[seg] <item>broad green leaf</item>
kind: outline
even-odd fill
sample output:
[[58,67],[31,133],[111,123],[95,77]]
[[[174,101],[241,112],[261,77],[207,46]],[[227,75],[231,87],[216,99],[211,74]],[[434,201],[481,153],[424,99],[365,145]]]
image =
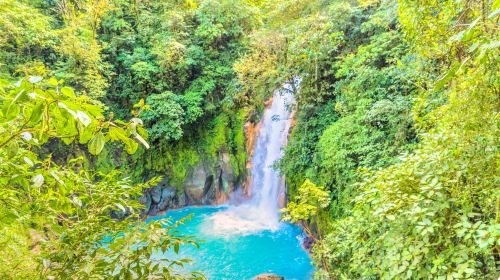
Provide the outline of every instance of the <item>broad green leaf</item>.
[[3,107],[2,111],[4,116],[7,120],[11,120],[17,117],[20,111],[20,108],[18,104],[16,104],[17,102],[22,96],[25,92],[25,90],[21,89],[17,94],[10,102],[6,102]]
[[117,141],[121,140],[125,142],[126,141],[128,141],[128,138],[124,129],[120,127],[112,126],[111,128],[110,126],[107,136],[113,141]]
[[76,136],[69,136],[61,138],[62,141],[67,145],[71,144],[76,138]]
[[56,78],[52,77],[48,80],[48,81],[50,85],[55,86],[59,85],[58,84],[58,82]]
[[93,126],[86,127],[86,128],[82,126],[82,128],[84,129],[80,130],[79,138],[79,142],[80,144],[84,144],[91,140],[93,136],[95,131],[93,127]]
[[128,139],[124,141],[127,153],[131,154],[135,153],[138,147],[138,143],[131,139]]
[[20,109],[18,105],[16,104],[9,104],[8,106],[4,106],[3,113],[4,116],[7,120],[11,120],[15,118],[19,115]]
[[43,102],[39,102],[33,109],[30,117],[30,121],[29,124],[32,125],[37,124],[42,118],[45,105]]
[[89,152],[94,155],[98,155],[102,150],[104,148],[105,142],[105,138],[102,132],[100,131],[96,133],[89,142],[88,144]]
[[19,148],[19,146],[16,140],[14,139],[9,142],[6,147],[7,156],[10,158],[11,158],[17,155]]
[[76,119],[77,119],[77,115],[76,112],[69,108],[68,107],[65,103],[61,102],[58,102],[58,107],[62,108],[63,109]]
[[61,93],[62,93],[66,96],[71,98],[75,98],[76,97],[74,92],[73,88],[69,87],[64,87],[60,89]]
[[86,127],[90,124],[92,120],[90,118],[87,114],[79,110],[76,113],[78,120]]

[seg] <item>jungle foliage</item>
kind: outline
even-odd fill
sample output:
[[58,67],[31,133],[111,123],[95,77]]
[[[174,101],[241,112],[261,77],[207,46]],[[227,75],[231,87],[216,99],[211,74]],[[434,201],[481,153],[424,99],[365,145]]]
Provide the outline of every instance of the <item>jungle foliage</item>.
[[299,19],[279,24],[289,40],[288,56],[296,67],[289,67],[290,75],[299,75],[303,78],[297,111],[297,122],[280,166],[290,186],[293,209],[284,209],[290,214],[306,212],[310,206],[303,197],[309,181],[326,186],[331,193],[332,202],[328,210],[309,219],[309,224],[316,225],[321,217],[320,228],[315,234],[322,239],[313,247],[313,256],[320,269],[316,274],[321,279],[495,279],[499,276],[500,258],[500,207],[498,133],[499,90],[498,1],[345,1],[308,3]]
[[[251,110],[241,111],[246,100],[240,96],[242,85],[233,66],[249,49],[249,34],[262,25],[259,11],[254,3],[243,1],[125,1],[121,0],[105,1],[74,1],[70,0],[52,1],[0,1],[2,16],[0,24],[0,58],[0,75],[7,79],[28,75],[53,76],[64,81],[78,92],[88,96],[105,105],[108,114],[118,118],[132,118],[132,106],[143,99],[149,109],[142,111],[139,117],[144,121],[150,144],[156,148],[149,151],[140,148],[139,156],[128,156],[123,145],[109,145],[99,159],[91,161],[100,168],[122,166],[122,171],[134,174],[133,179],[139,182],[152,174],[163,175],[182,181],[183,174],[171,165],[172,161],[184,165],[179,169],[187,169],[194,161],[186,162],[179,158],[182,154],[194,152],[196,161],[204,159],[206,154],[222,151],[230,152],[236,172],[243,172],[245,157],[243,141],[237,139],[243,132],[241,117],[251,115]],[[222,137],[216,133],[222,133],[228,140],[212,148],[212,138]],[[218,120],[227,119],[225,131],[214,131]],[[59,151],[58,156],[64,158],[68,152],[61,146],[54,146],[49,149]],[[124,167],[124,161],[133,163]],[[200,135],[205,135],[206,139],[200,140]],[[70,153],[80,147],[72,147]]]
[[255,3],[243,1],[186,1],[64,0],[8,1],[0,1],[0,32],[1,124],[2,250],[0,278],[86,278],[93,277],[126,279],[130,278],[159,277],[165,278],[202,277],[199,273],[183,274],[178,272],[186,260],[156,260],[149,257],[157,249],[178,251],[180,245],[188,243],[196,245],[190,238],[176,235],[176,225],[154,222],[144,225],[139,222],[142,206],[138,201],[144,190],[158,183],[157,174],[168,178],[171,185],[181,187],[190,167],[201,160],[216,161],[222,152],[228,152],[235,176],[243,176],[246,162],[243,129],[244,123],[250,112],[242,108],[243,101],[238,96],[241,87],[233,64],[248,51],[248,34],[262,24]]
[[[181,274],[177,271],[188,260],[163,258],[153,259],[149,256],[157,249],[178,251],[179,245],[188,244],[198,245],[190,238],[176,235],[176,226],[167,221],[145,223],[139,222],[139,213],[143,207],[137,199],[142,194],[142,190],[158,183],[159,177],[142,184],[133,184],[129,178],[122,178],[118,172],[105,173],[84,168],[84,154],[70,160],[64,165],[58,165],[52,159],[52,155],[42,153],[40,147],[49,141],[58,140],[68,144],[75,142],[86,145],[90,154],[99,154],[107,142],[122,141],[129,153],[134,153],[140,144],[148,148],[148,144],[143,137],[145,133],[140,119],[134,118],[127,122],[104,118],[102,105],[97,104],[84,95],[77,95],[71,87],[63,86],[62,81],[52,78],[45,82],[42,77],[32,76],[13,84],[2,80],[0,90],[2,95],[0,120],[0,223],[0,276],[4,279],[59,279],[118,278],[167,277],[172,279],[201,278],[199,273]],[[112,213],[129,213],[119,221]],[[138,112],[144,108],[136,105]]]
[[312,250],[318,279],[496,279],[500,275],[499,100],[499,38],[500,2],[492,0],[268,0],[0,0],[0,278],[86,278],[203,277],[197,273],[181,275],[177,272],[186,260],[168,260],[162,264],[149,258],[153,249],[178,251],[181,244],[195,245],[191,238],[176,235],[176,225],[139,222],[141,206],[137,199],[145,188],[158,183],[157,175],[167,176],[171,185],[180,187],[191,167],[202,161],[216,161],[222,152],[228,153],[236,177],[244,177],[246,160],[244,122],[256,120],[274,89],[288,80],[300,78],[300,88],[296,88],[295,124],[283,157],[278,166],[287,179],[290,202],[283,210],[284,220],[301,223],[316,240]]

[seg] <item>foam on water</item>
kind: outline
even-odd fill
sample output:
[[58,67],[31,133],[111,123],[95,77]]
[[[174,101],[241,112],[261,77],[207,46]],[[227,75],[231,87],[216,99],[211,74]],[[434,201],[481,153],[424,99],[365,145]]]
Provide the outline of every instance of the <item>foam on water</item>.
[[255,206],[253,205],[244,204],[244,205],[235,206],[231,207],[224,211],[218,212],[207,218],[205,225],[203,229],[206,234],[213,235],[227,236],[234,235],[247,235],[259,232],[265,230],[275,231],[279,229],[280,221],[275,220],[274,213],[259,213]]
[[[314,271],[310,258],[301,245],[301,240],[304,236],[302,230],[297,226],[281,222],[275,231],[267,230],[245,232],[245,234],[217,235],[210,231],[207,231],[207,227],[212,228],[210,217],[215,214],[228,211],[227,206],[217,207],[204,206],[206,207],[192,207],[169,211],[165,216],[158,216],[151,219],[171,218],[175,221],[193,213],[193,219],[186,222],[186,225],[179,228],[181,234],[195,236],[196,240],[201,240],[199,249],[193,246],[182,246],[178,254],[172,251],[165,253],[169,259],[180,259],[187,258],[192,259],[192,263],[185,266],[185,271],[201,271],[209,280],[249,280],[260,274],[271,273],[283,276],[288,280],[304,280],[311,279]],[[159,249],[157,255],[163,255]]]

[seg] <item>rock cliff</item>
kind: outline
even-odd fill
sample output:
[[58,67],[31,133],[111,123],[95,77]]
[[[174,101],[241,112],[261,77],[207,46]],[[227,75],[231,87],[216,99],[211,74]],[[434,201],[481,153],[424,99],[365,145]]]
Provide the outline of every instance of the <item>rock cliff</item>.
[[[144,191],[144,196],[140,198],[141,202],[146,205],[143,215],[155,216],[169,209],[173,209],[190,205],[215,205],[225,203],[232,192],[239,188],[243,189],[242,193],[248,193],[247,187],[250,176],[251,162],[248,161],[244,170],[235,170],[230,161],[231,155],[227,152],[221,152],[218,158],[214,160],[200,159],[198,163],[191,167],[183,183],[179,185],[171,185],[166,178],[156,186]],[[259,125],[253,122],[247,122],[244,126],[245,142],[247,159],[251,159],[254,144],[259,130]]]
[[153,216],[169,209],[182,207],[190,205],[199,205],[220,204],[226,201],[230,194],[244,182],[246,176],[235,176],[235,171],[230,163],[230,157],[228,153],[222,153],[216,161],[200,160],[196,165],[191,167],[183,184],[176,186],[170,185],[168,179],[165,179],[156,186],[144,191],[144,196],[140,198],[142,203],[146,206],[145,214]]

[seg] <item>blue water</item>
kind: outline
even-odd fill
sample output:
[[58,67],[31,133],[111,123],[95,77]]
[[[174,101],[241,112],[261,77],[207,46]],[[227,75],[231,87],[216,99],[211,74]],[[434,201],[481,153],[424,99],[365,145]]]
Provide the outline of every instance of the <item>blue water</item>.
[[185,217],[190,214],[194,214],[193,218],[180,228],[182,234],[195,236],[197,240],[204,240],[200,245],[199,249],[189,245],[181,247],[178,258],[189,258],[194,261],[185,268],[191,271],[195,270],[204,273],[208,279],[250,279],[262,273],[272,273],[283,276],[288,280],[293,279],[301,280],[312,278],[313,270],[310,258],[307,253],[301,246],[300,241],[303,232],[299,227],[285,223],[281,223],[278,230],[274,231],[266,230],[245,235],[231,235],[227,236],[212,234],[208,229],[212,226],[209,217],[215,213],[227,209],[224,207],[191,207],[178,210],[171,210],[164,216],[158,216],[149,219],[170,218],[174,221]]

